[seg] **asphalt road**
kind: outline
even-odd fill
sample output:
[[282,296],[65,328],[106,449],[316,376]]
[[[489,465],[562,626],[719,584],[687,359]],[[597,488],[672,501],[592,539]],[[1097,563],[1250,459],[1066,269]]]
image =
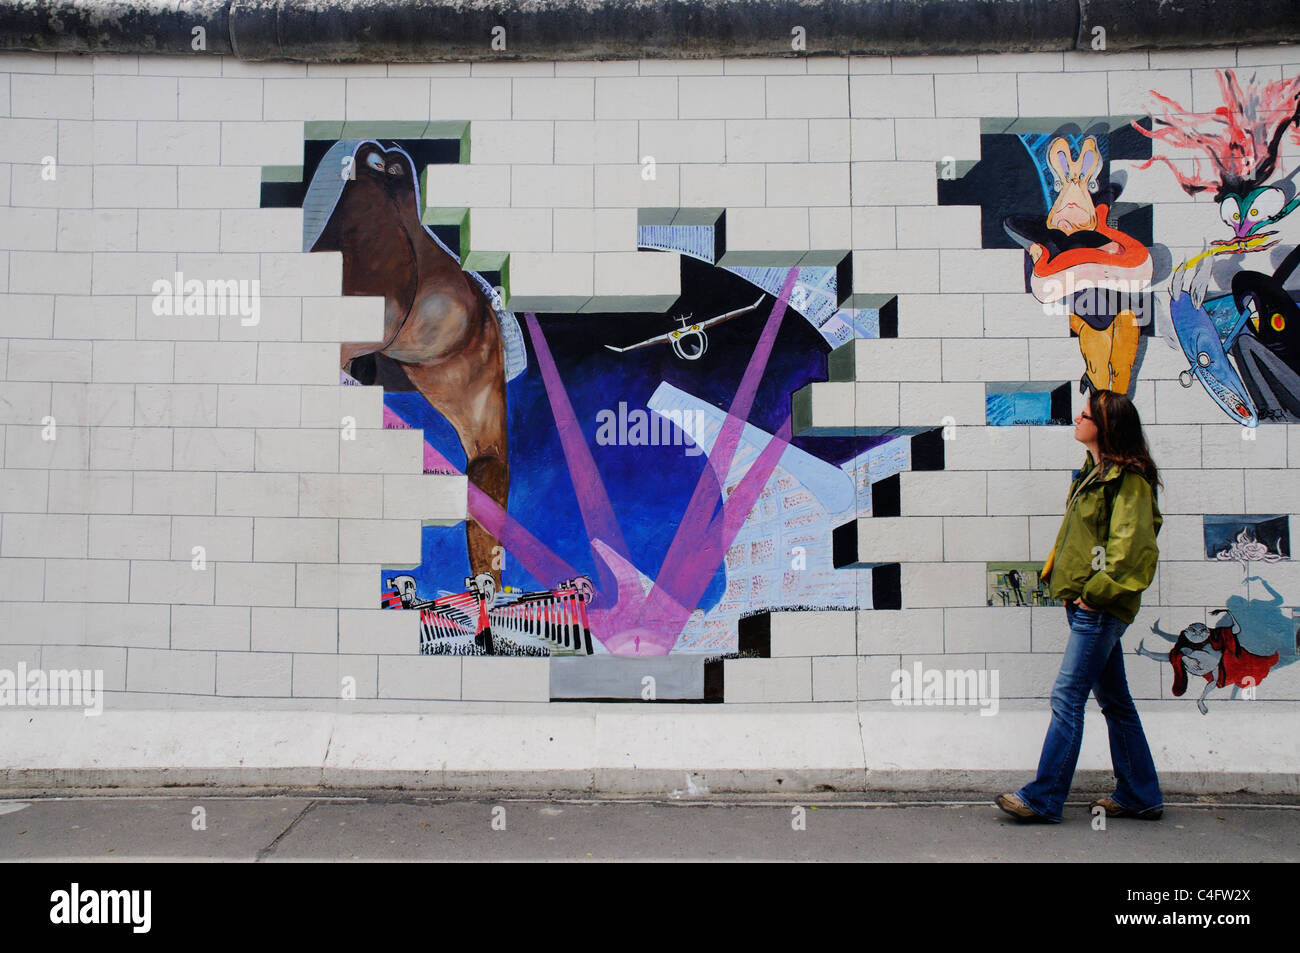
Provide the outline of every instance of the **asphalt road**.
[[936,795],[818,795],[813,799],[703,795],[670,799],[598,799],[585,796],[538,798],[443,797],[394,792],[245,794],[177,794],[58,796],[0,800],[0,861],[108,861],[173,860],[257,862],[298,861],[637,861],[1134,862],[1300,862],[1300,798],[1241,796],[1171,799],[1160,823],[1109,818],[1104,829],[1094,829],[1086,794],[1068,804],[1063,825],[1021,825],[1003,815],[983,792],[936,799]]

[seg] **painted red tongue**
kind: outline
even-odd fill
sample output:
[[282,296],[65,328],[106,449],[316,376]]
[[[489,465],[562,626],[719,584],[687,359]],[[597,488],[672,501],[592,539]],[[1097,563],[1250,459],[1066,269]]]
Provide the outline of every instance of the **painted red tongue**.
[[1225,246],[1239,244],[1246,245],[1253,241],[1260,240],[1277,234],[1276,230],[1271,232],[1259,233],[1245,237],[1228,240],[1213,240],[1211,244],[1217,246]]

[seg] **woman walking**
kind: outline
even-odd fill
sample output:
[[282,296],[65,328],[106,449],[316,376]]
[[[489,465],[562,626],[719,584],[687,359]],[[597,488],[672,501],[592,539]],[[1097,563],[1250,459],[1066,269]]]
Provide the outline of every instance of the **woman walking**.
[[1139,611],[1141,595],[1153,579],[1159,552],[1155,541],[1163,520],[1155,500],[1160,477],[1147,447],[1138,412],[1128,397],[1106,390],[1092,390],[1087,408],[1075,418],[1074,437],[1088,449],[1086,460],[1071,485],[1064,519],[1041,575],[1052,597],[1064,600],[1071,634],[1051,697],[1052,714],[1035,779],[1015,793],[998,796],[996,804],[1019,821],[1059,823],[1078,760],[1088,693],[1094,693],[1106,718],[1116,785],[1115,793],[1096,802],[1108,816],[1159,820],[1164,807],[1154,763],[1126,679],[1120,637]]

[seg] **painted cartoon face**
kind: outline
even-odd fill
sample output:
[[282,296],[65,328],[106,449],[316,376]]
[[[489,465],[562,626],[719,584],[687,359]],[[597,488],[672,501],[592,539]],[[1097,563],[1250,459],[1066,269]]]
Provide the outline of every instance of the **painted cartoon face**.
[[1180,650],[1186,672],[1191,675],[1201,676],[1215,672],[1223,653],[1213,648],[1210,643],[1210,630],[1202,623],[1193,623],[1181,632],[1181,636],[1188,644],[1183,645]]
[[1220,215],[1225,224],[1234,231],[1233,239],[1217,240],[1211,243],[1226,252],[1240,253],[1265,249],[1274,246],[1277,242],[1267,240],[1277,232],[1260,230],[1274,224],[1292,211],[1300,202],[1300,197],[1288,202],[1282,190],[1275,187],[1261,187],[1253,190],[1243,197],[1233,193],[1227,194],[1220,203]]
[[1047,216],[1047,225],[1068,234],[1097,228],[1097,213],[1093,196],[1097,192],[1102,163],[1096,139],[1090,136],[1083,140],[1078,158],[1073,158],[1069,144],[1065,137],[1057,137],[1048,147],[1048,163],[1053,175],[1057,196]]
[[406,155],[398,150],[386,151],[377,146],[364,146],[356,155],[356,178],[366,177],[376,185],[390,191],[408,184]]

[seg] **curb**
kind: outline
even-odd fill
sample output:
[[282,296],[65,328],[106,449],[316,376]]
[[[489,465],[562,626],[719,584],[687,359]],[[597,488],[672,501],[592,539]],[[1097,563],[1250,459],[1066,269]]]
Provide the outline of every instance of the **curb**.
[[[12,710],[0,713],[0,789],[206,787],[548,792],[558,791],[645,794],[708,792],[782,793],[999,790],[1022,783],[1037,763],[1047,712],[1038,710],[1006,711],[993,720],[968,711],[879,711],[848,704],[781,706],[742,705],[721,713],[686,705],[631,709],[626,705],[592,705],[557,714],[543,705],[513,705],[503,711],[474,713],[449,708],[421,713],[344,713],[317,711],[115,711],[88,718],[75,711]],[[1300,751],[1279,741],[1298,733],[1300,712],[1259,710],[1217,712],[1211,722],[1195,712],[1151,712],[1142,717],[1167,794],[1247,793],[1300,794]],[[1105,721],[1095,712],[1088,717],[1076,786],[1102,790],[1112,784]]]

